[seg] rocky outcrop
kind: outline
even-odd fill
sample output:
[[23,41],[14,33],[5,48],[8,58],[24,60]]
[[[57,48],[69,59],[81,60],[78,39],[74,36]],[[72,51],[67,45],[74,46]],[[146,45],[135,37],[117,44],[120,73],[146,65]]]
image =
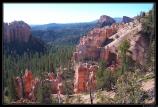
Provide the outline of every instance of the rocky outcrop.
[[24,87],[25,97],[29,98],[31,96],[29,96],[31,92],[32,83],[33,79],[33,75],[31,71],[26,70],[24,76],[23,75]]
[[108,38],[117,32],[117,25],[113,25],[109,27],[97,28],[96,28],[91,31],[85,36],[84,36],[80,39],[80,43],[76,46],[76,52],[74,52],[74,60],[77,61],[82,61],[91,59],[96,60],[100,58],[100,54],[101,48],[99,47],[101,47],[108,43],[109,42]]
[[22,21],[15,21],[10,23],[5,23],[3,24],[4,42],[21,41],[19,42],[28,42],[29,39],[31,35],[31,29],[29,25]]
[[[130,50],[131,52],[132,53],[127,53],[133,60],[143,65],[145,61],[145,55],[147,47],[147,42],[140,33],[142,26],[140,22],[136,20],[129,22],[129,20],[127,21],[130,23],[126,23],[112,24],[111,26],[100,28],[95,28],[91,31],[85,36],[80,39],[80,43],[76,46],[76,51],[73,55],[74,63],[75,69],[74,67],[75,72],[74,87],[74,91],[77,93],[86,91],[86,85],[85,85],[88,78],[89,72],[93,71],[87,68],[89,67],[83,65],[85,62],[96,61],[98,61],[98,59],[102,59],[107,62],[107,69],[108,69],[113,72],[114,71],[121,65],[121,59],[119,55],[118,48],[120,45],[124,40],[128,40],[130,44],[129,52]],[[94,87],[92,88],[95,88],[95,84]],[[80,63],[79,65],[77,64]]]
[[133,38],[130,42],[131,46],[129,49],[131,51],[131,55],[132,59],[142,65],[146,64],[145,63],[146,55],[148,47],[149,41],[145,40],[145,38],[143,36],[139,35],[138,35],[134,37]]
[[122,22],[127,23],[132,22],[134,19],[131,18],[126,16],[123,16]]
[[47,74],[47,78],[43,79],[45,80],[40,80],[36,77],[33,77],[33,76],[32,72],[26,69],[25,72],[25,73],[22,77],[22,78],[20,77],[16,77],[15,81],[15,85],[14,83],[16,90],[16,92],[18,99],[24,98],[28,99],[32,101],[36,101],[37,99],[37,92],[38,88],[42,88],[38,86],[43,83],[48,82],[50,83],[51,90],[51,94],[64,94],[63,86],[62,73],[60,68],[59,71],[57,74],[57,76],[52,72]]
[[56,94],[60,92],[60,94],[64,94],[63,86],[62,73],[60,69],[59,72],[58,72],[56,77],[53,72],[49,73],[48,72],[49,81],[51,81],[51,82],[52,86],[51,84],[52,94]]
[[[96,65],[86,64],[88,63],[81,63],[83,64],[79,64],[75,65],[75,73],[74,77],[75,75],[74,79],[75,77],[74,84],[74,91],[75,93],[88,92],[89,88],[91,87],[92,90],[95,90],[96,88],[96,72],[98,68]],[[92,82],[93,83],[89,84],[89,77],[91,73],[93,73]]]
[[39,39],[36,38],[31,35],[31,29],[29,25],[22,21],[15,21],[11,23],[4,23],[3,26],[3,48],[5,53],[8,54],[18,54],[20,55],[24,53],[25,52],[30,52],[34,53],[35,52],[39,52],[43,53],[44,52],[46,48],[45,47],[45,43]]
[[109,16],[105,15],[100,16],[100,19],[98,20],[97,27],[101,27],[108,26],[113,25],[111,24],[115,23],[115,20]]
[[33,101],[35,101],[37,99],[36,95],[39,82],[39,79],[37,78],[33,78],[33,76],[32,72],[26,69],[25,72],[24,76],[22,78],[20,77],[16,77],[15,82],[17,84],[15,84],[17,96],[18,96],[18,99],[25,98],[29,99]]

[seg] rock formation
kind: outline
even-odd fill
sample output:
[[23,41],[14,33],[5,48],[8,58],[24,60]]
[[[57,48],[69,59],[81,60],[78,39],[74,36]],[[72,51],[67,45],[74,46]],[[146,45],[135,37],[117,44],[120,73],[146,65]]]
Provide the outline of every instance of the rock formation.
[[24,76],[23,75],[24,87],[25,97],[29,98],[29,96],[31,92],[32,83],[33,79],[33,76],[31,71],[26,70]]
[[6,54],[20,54],[20,55],[24,53],[25,52],[44,52],[45,48],[46,50],[44,42],[41,41],[41,40],[34,37],[33,37],[31,33],[31,29],[29,25],[22,21],[13,21],[15,22],[7,23],[3,23],[3,48]]
[[91,31],[86,35],[88,36],[83,36],[80,40],[79,46],[78,44],[76,47],[76,52],[74,54],[74,59],[75,61],[79,61],[83,60],[81,61],[88,59],[93,59],[95,60],[100,58],[100,54],[101,48],[99,47],[101,47],[110,41],[111,42],[112,40],[113,39],[109,40],[108,38],[117,32],[117,27],[118,26],[114,25],[110,27],[96,28]]
[[[33,77],[33,76],[32,72],[26,69],[25,72],[25,74],[21,77],[23,78],[17,77],[16,76],[15,82],[15,86],[18,99],[24,98],[28,99],[32,101],[36,101],[37,99],[37,92],[38,88],[42,88],[38,86],[40,85],[39,84],[43,83],[41,82],[44,81],[43,84],[46,81],[50,83],[51,84],[50,88],[51,86],[51,94],[64,94],[63,85],[62,74],[61,69],[60,67],[58,74],[57,72],[57,76],[54,76],[56,75],[52,72],[47,74],[48,75],[46,79],[44,80],[39,80],[37,77]],[[23,81],[23,86],[22,84]],[[23,94],[24,92],[24,96]]]
[[32,72],[26,69],[25,72],[25,73],[22,78],[18,77],[16,77],[15,82],[17,84],[15,84],[17,96],[18,96],[18,99],[25,98],[35,101],[37,98],[36,99],[37,88],[39,83],[39,79],[37,78],[34,79],[33,76]]
[[144,65],[145,63],[146,54],[148,47],[149,41],[146,41],[145,38],[144,38],[140,35],[135,36],[137,37],[132,37],[134,38],[130,41],[131,47],[128,49],[131,51],[131,55],[132,59],[139,63],[139,64]]
[[127,23],[132,22],[134,19],[131,18],[126,16],[123,16],[122,22]]
[[75,67],[75,75],[74,88],[74,92],[77,93],[83,92],[87,92],[90,86],[91,85],[86,84],[88,83],[88,79],[91,72],[95,73],[94,74],[92,78],[93,81],[92,82],[91,87],[95,88],[93,90],[97,89],[96,88],[96,72],[98,67],[96,65],[86,64],[88,63],[83,63],[81,64],[77,64]]
[[113,25],[111,24],[115,23],[115,20],[109,16],[105,15],[100,16],[100,19],[98,20],[97,27],[101,27],[108,26]]
[[15,41],[24,42],[28,42],[29,39],[31,35],[31,29],[29,25],[22,21],[13,21],[15,22],[8,23],[4,23],[3,26],[4,42],[10,42]]
[[[97,61],[100,59],[102,59],[107,62],[107,67],[111,72],[115,71],[115,69],[121,65],[121,62],[118,50],[118,46],[123,42],[121,41],[128,40],[130,44],[129,52],[130,51],[131,51],[130,55],[128,52],[127,56],[128,55],[135,61],[141,64],[142,66],[144,63],[145,55],[147,47],[147,43],[143,37],[139,32],[142,30],[142,26],[140,22],[135,19],[136,20],[131,19],[127,17],[124,17],[124,22],[126,22],[127,23],[112,24],[111,26],[107,26],[100,28],[95,28],[88,33],[80,39],[80,43],[76,46],[76,50],[73,55],[74,65],[75,74],[74,81],[74,92],[77,93],[82,92],[86,92],[86,84],[88,77],[89,73],[93,71],[87,67],[87,64],[85,65],[86,62],[93,61]],[[103,23],[104,21],[104,17],[101,17],[102,21]],[[93,85],[95,90],[95,87],[96,89],[95,83]],[[97,70],[95,70],[94,75],[96,71]]]
[[51,81],[52,87],[51,85],[52,90],[52,94],[58,94],[56,93],[60,92],[60,94],[64,94],[63,85],[62,74],[61,69],[60,67],[58,74],[57,72],[57,76],[54,75],[56,74],[52,73],[54,72],[48,73],[49,80]]

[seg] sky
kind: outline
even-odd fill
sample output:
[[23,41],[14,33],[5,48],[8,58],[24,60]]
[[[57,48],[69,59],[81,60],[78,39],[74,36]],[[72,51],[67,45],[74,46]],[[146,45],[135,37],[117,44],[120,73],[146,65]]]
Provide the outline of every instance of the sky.
[[113,17],[122,17],[124,16],[133,17],[137,15],[142,11],[147,12],[152,8],[154,4],[152,3],[62,3],[64,4],[60,3],[4,3],[3,6],[3,20],[4,22],[21,21],[21,20],[27,23],[32,25],[54,23],[69,23],[84,22],[88,22],[96,20],[102,15],[107,15]]

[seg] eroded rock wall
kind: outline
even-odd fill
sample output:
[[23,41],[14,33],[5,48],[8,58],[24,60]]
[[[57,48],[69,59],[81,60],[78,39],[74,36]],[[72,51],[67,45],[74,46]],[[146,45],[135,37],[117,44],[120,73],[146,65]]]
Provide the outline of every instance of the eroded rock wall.
[[[75,69],[74,86],[74,91],[75,93],[86,92],[86,83],[88,79],[88,77],[92,71],[92,70],[85,66],[85,63],[91,60],[96,61],[100,59],[102,59],[107,62],[108,69],[114,73],[114,72],[121,64],[121,59],[119,55],[119,51],[118,48],[121,43],[125,40],[129,40],[130,46],[129,51],[131,51],[130,55],[133,60],[136,61],[142,65],[144,64],[145,55],[147,47],[147,43],[144,38],[142,34],[140,32],[142,29],[141,23],[137,20],[133,20],[125,17],[126,22],[130,22],[128,23],[112,24],[111,26],[107,26],[102,28],[95,28],[91,31],[85,36],[80,39],[80,43],[76,46],[76,52],[74,52],[73,57]],[[93,86],[94,90],[96,87],[96,83],[94,83]],[[95,75],[97,74],[95,74],[97,70],[96,70],[94,74]],[[126,19],[130,19],[129,20],[127,20]],[[94,81],[96,81],[95,78]]]
[[4,42],[8,42],[7,43],[12,41],[16,41],[14,40],[22,42],[27,42],[29,39],[31,35],[31,29],[29,25],[22,21],[16,21],[9,23],[5,23],[3,24],[3,28]]

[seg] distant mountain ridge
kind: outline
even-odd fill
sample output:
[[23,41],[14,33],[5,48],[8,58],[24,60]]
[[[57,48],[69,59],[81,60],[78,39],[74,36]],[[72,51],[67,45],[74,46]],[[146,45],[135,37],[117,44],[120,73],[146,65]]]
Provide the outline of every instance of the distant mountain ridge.
[[68,30],[69,28],[73,28],[73,29],[78,27],[81,26],[81,27],[87,25],[88,24],[89,25],[93,25],[97,23],[96,21],[91,21],[93,22],[88,22],[74,23],[62,23],[64,24],[58,23],[53,23],[38,25],[30,25],[31,29],[34,30],[44,30],[57,29],[65,29],[65,26]]
[[[88,22],[84,22],[72,23],[53,23],[43,24],[37,25],[33,24],[35,25],[30,25],[31,29],[34,30],[48,30],[52,28],[58,29],[59,28],[60,29],[65,27],[69,27],[81,25],[81,26],[87,24],[91,24],[89,25],[94,24],[96,24],[98,21],[98,19],[93,21]],[[114,19],[116,23],[121,23],[123,19],[122,17],[114,17],[116,18],[112,18]]]
[[[46,43],[65,44],[69,44],[76,45],[79,41],[80,37],[84,36],[86,33],[96,27],[99,20],[100,19],[97,19],[89,22],[73,23],[53,23],[38,25],[30,25],[32,33],[32,35],[36,37],[41,39],[42,40]],[[117,17],[115,18],[110,18],[110,19],[113,22],[108,24],[117,23],[121,23],[123,19],[123,17]],[[109,20],[109,17],[108,19],[107,21]],[[105,16],[107,15],[102,15]],[[105,22],[107,23],[109,22]]]
[[[47,28],[54,27],[54,28],[57,27],[61,27],[62,28],[66,26],[76,26],[80,24],[82,25],[87,24],[96,24],[97,23],[99,19],[98,19],[91,21],[87,22],[83,22],[69,23],[54,23],[42,24],[38,25],[34,24],[30,24],[31,29],[35,30],[39,29],[37,30],[46,30]],[[117,23],[121,23],[122,22],[124,17],[126,18],[127,18],[127,16],[123,16],[123,17],[112,17],[115,21]],[[128,18],[130,18],[129,16]]]
[[96,25],[97,21],[91,21],[93,22],[77,23],[71,23],[63,24],[53,23],[41,25],[33,26],[31,26],[32,34],[34,36],[41,39],[41,40],[45,41],[45,43],[66,44],[73,44],[73,45],[78,43],[80,37],[87,33],[89,30],[93,29]]

